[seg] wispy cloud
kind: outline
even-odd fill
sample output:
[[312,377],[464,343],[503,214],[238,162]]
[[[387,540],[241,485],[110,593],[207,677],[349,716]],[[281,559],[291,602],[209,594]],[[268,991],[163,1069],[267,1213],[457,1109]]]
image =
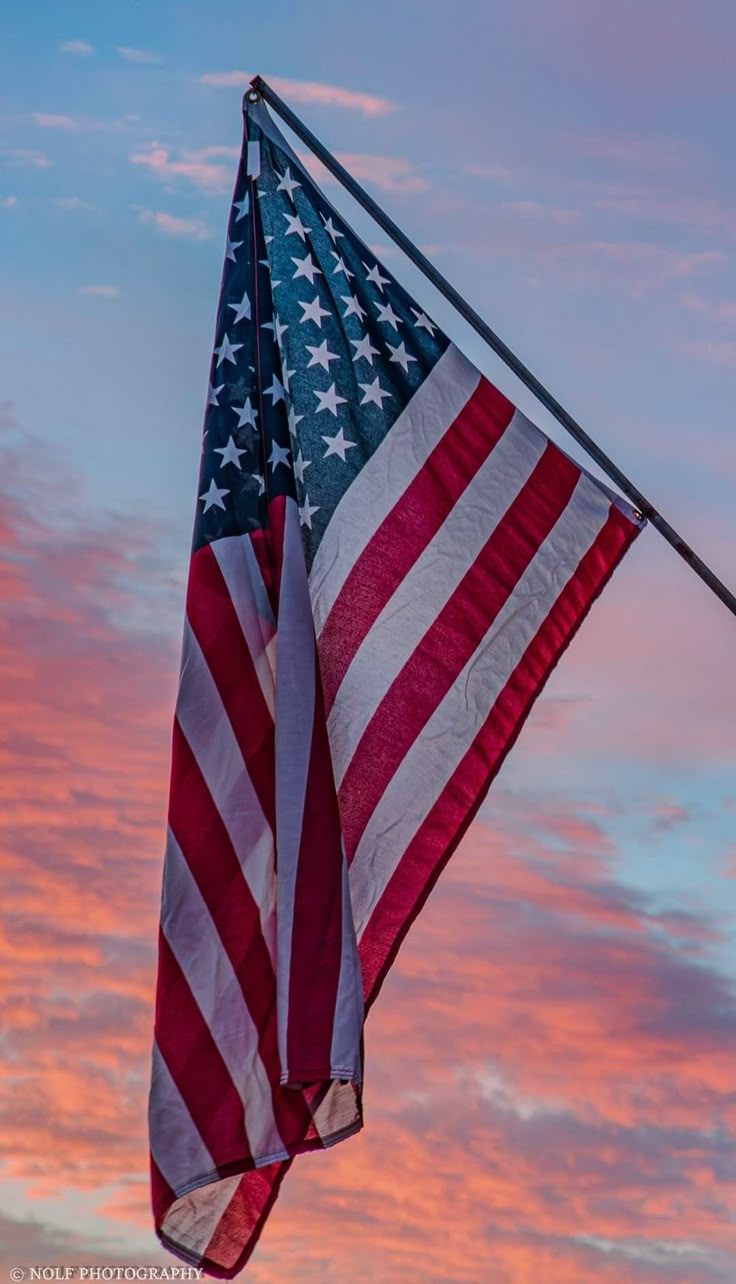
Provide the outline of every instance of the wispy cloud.
[[0,198],[0,207],[5,208],[10,208],[16,206],[18,203],[18,197],[15,195],[6,195],[1,197]]
[[680,226],[702,234],[736,236],[736,212],[732,203],[690,191],[681,184],[675,191],[662,186],[655,186],[650,183],[581,183],[581,188],[588,191],[593,203],[597,208],[638,220]]
[[636,168],[643,168],[649,171],[667,169],[683,164],[688,159],[689,149],[686,143],[681,140],[667,137],[653,138],[622,134],[583,134],[568,136],[564,141],[581,155]]
[[703,361],[711,365],[731,370],[736,369],[736,339],[699,339],[682,342],[679,346],[680,352]]
[[513,171],[504,166],[498,165],[470,165],[465,167],[465,173],[471,176],[495,181],[504,182],[510,181],[514,177]]
[[90,55],[95,52],[94,47],[88,42],[84,40],[69,40],[61,43],[58,47],[58,51],[63,54],[86,55]]
[[728,326],[736,326],[736,299],[708,298],[691,294],[683,294],[680,302],[687,308],[698,313],[711,322]]
[[134,47],[122,46],[117,46],[117,51],[120,57],[127,61],[140,64],[152,64],[162,62],[161,56],[151,51]]
[[118,287],[108,284],[89,284],[80,286],[78,290],[79,294],[110,298],[114,298],[118,296],[119,292]]
[[81,127],[81,123],[77,118],[63,114],[56,114],[36,112],[31,114],[34,122],[39,127],[65,130],[70,132],[79,130]]
[[634,297],[640,297],[651,290],[684,278],[694,276],[723,262],[725,256],[716,250],[680,251],[670,246],[653,242],[618,242],[600,240],[542,248],[536,253],[537,262],[543,266],[565,266],[568,284],[580,286],[592,285],[603,278],[610,280],[614,277],[619,286],[631,292]]
[[[399,157],[377,155],[361,153],[337,153],[337,159],[358,179],[366,182],[384,191],[395,193],[409,193],[427,190],[431,185],[428,179],[418,172],[412,162]],[[336,182],[332,175],[311,152],[298,152],[299,156],[306,169],[323,185]]]
[[[266,80],[278,92],[301,104],[313,104],[359,111],[370,117],[386,114],[396,109],[396,104],[383,97],[334,85],[266,76]],[[246,86],[252,78],[252,73],[234,70],[227,72],[206,73],[200,77],[200,83],[217,87],[229,88]]]
[[200,220],[176,216],[164,211],[156,211],[144,208],[138,211],[139,222],[153,226],[165,235],[177,238],[196,240],[208,239],[211,234],[207,226]]
[[520,200],[508,203],[509,210],[524,218],[540,219],[567,226],[579,221],[580,216],[577,210],[569,208],[549,205],[535,200]]
[[44,169],[52,166],[55,163],[49,159],[46,154],[36,149],[22,148],[16,148],[7,153],[7,163],[20,167]]
[[142,150],[129,156],[132,164],[145,167],[158,178],[166,180],[182,177],[193,183],[197,188],[207,191],[221,191],[231,186],[233,181],[233,165],[218,162],[218,158],[236,159],[239,154],[239,148],[224,146],[213,146],[193,151],[183,150],[179,159],[173,159],[169,149],[153,141]]
[[62,197],[52,198],[52,203],[56,208],[67,211],[76,210],[93,210],[97,208],[94,204],[83,199],[77,196]]

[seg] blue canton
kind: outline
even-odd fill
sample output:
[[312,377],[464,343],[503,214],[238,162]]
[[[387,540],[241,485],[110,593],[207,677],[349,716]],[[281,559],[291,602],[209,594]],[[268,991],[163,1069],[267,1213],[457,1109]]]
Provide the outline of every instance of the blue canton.
[[347,488],[381,442],[448,345],[448,340],[333,209],[277,130],[262,104],[246,108],[245,137],[230,219],[206,418],[194,546],[268,526],[268,502],[277,495],[291,495],[297,502],[308,567],[325,528]]

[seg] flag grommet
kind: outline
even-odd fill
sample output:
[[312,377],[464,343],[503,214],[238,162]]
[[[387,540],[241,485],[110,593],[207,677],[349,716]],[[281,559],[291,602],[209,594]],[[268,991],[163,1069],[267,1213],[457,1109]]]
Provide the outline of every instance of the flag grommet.
[[261,93],[256,89],[251,87],[246,91],[245,98],[246,102],[253,104],[259,102],[261,99]]

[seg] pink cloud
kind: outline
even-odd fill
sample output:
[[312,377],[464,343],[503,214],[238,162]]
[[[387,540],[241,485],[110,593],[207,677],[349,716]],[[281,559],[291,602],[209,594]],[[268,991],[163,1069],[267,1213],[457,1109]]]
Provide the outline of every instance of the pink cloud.
[[94,48],[88,41],[82,40],[69,40],[62,42],[59,46],[59,53],[82,55],[90,55],[94,53]]
[[54,163],[42,152],[36,149],[22,148],[17,148],[12,150],[9,154],[10,163],[16,166],[43,169],[51,167]]
[[196,240],[208,239],[211,234],[206,225],[200,220],[176,216],[166,212],[147,209],[141,209],[138,216],[140,222],[153,226],[165,235],[176,238]]
[[570,208],[553,206],[533,200],[521,200],[508,203],[508,207],[511,212],[524,218],[536,218],[553,222],[561,225],[568,226],[578,222],[580,216],[578,211]]
[[603,277],[610,279],[612,275],[617,282],[637,297],[677,280],[697,275],[724,261],[725,255],[713,250],[681,251],[664,244],[647,241],[636,242],[592,240],[584,242],[551,246],[539,250],[537,257],[540,266],[564,267],[568,283],[581,286],[591,285]]
[[730,370],[736,368],[736,339],[700,339],[680,343],[680,349],[682,353],[715,366]]
[[[410,193],[427,190],[431,186],[428,180],[418,172],[412,162],[399,157],[377,155],[358,153],[337,153],[337,160],[360,181],[366,182],[381,190],[393,193]],[[299,152],[299,157],[307,170],[321,184],[331,184],[337,181],[315,156],[310,152]]]
[[183,176],[201,190],[218,192],[229,189],[233,181],[233,164],[220,163],[218,158],[226,158],[231,162],[239,156],[239,149],[225,146],[213,146],[193,151],[184,150],[179,160],[173,160],[168,149],[156,143],[151,143],[146,148],[129,156],[132,164],[145,167],[158,178],[166,180]]
[[[265,76],[265,80],[279,93],[294,102],[319,105],[360,111],[364,115],[372,117],[389,113],[395,109],[395,104],[385,98],[371,94],[328,84]],[[245,87],[253,77],[251,73],[234,70],[229,72],[207,73],[199,77],[202,84],[217,87]]]
[[32,118],[35,124],[41,127],[59,129],[67,131],[75,131],[79,129],[80,125],[77,119],[67,115],[36,112],[32,114]]
[[153,52],[144,49],[126,46],[118,46],[117,51],[121,58],[127,61],[139,64],[153,64],[161,62],[161,57]]

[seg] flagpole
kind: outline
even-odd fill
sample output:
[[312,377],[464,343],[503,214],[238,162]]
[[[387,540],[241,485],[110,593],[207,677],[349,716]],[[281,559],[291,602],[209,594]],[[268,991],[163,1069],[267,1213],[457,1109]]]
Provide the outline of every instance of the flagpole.
[[367,212],[537,398],[549,412],[632,502],[641,516],[645,517],[736,617],[736,597],[661,515],[644,495],[615,464],[518,357],[465,300],[306,126],[262,77],[255,76],[246,95],[247,102],[263,98]]

